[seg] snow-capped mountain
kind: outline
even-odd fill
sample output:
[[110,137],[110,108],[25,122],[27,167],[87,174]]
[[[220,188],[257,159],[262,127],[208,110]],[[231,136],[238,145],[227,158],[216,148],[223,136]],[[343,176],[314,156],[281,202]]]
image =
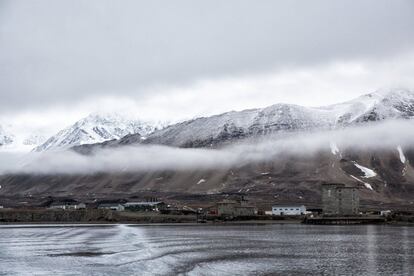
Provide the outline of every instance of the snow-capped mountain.
[[[232,167],[202,168],[190,166],[186,169],[149,171],[145,170],[133,172],[118,171],[114,173],[108,172],[97,175],[71,174],[55,175],[20,174],[0,176],[0,182],[8,184],[0,190],[0,194],[16,194],[24,196],[30,193],[33,197],[62,195],[82,198],[85,191],[112,198],[114,193],[127,197],[133,194],[157,193],[198,200],[202,194],[206,196],[212,195],[212,200],[216,200],[217,194],[228,194],[243,193],[265,202],[278,200],[282,203],[312,203],[320,201],[320,185],[324,183],[340,183],[360,187],[360,199],[369,205],[376,201],[383,206],[413,206],[412,197],[414,190],[414,146],[396,144],[394,148],[343,148],[333,141],[326,144],[326,149],[310,154],[287,154],[280,158],[271,158]],[[306,130],[344,128],[357,124],[364,124],[374,121],[392,119],[410,119],[414,117],[414,93],[404,90],[392,90],[368,94],[347,102],[323,107],[303,107],[295,105],[277,104],[266,108],[224,113],[224,114],[182,122],[148,134],[145,139],[139,134],[129,134],[118,140],[107,141],[102,143],[75,147],[78,152],[86,155],[101,148],[108,148],[139,143],[155,143],[183,147],[208,147],[236,141],[241,138],[255,137],[272,133],[295,131],[300,135]],[[78,141],[104,131],[96,131],[95,126],[104,127],[109,133],[108,126],[123,125],[117,120],[114,124],[106,123],[102,125],[97,123],[108,118],[92,119],[88,117],[57,135],[50,141]],[[70,147],[71,143],[66,142],[63,147]]]
[[3,146],[8,145],[12,143],[14,139],[14,136],[10,133],[5,130],[4,130],[2,126],[0,126],[0,147]]
[[402,118],[407,119],[414,116],[414,92],[403,89],[398,89],[394,90],[381,90],[368,94],[347,102],[319,108],[330,112],[335,120],[335,125],[347,125],[373,121],[377,121],[389,119],[400,119]]
[[[299,131],[308,130],[331,129],[372,121],[402,118],[408,119],[414,117],[414,93],[409,90],[380,91],[362,96],[348,102],[322,107],[306,107],[288,104],[277,104],[265,108],[240,111],[234,111],[209,117],[199,118],[172,125],[163,129],[155,131],[142,141],[131,136],[127,137],[132,143],[141,142],[147,144],[161,144],[182,147],[208,147],[239,139],[287,131]],[[118,144],[130,144],[122,139]]]
[[8,124],[3,129],[0,125],[0,151],[15,152],[28,152],[33,149],[33,147],[37,146],[42,143],[46,140],[45,136],[38,131],[30,130],[25,130],[23,131],[14,125]]
[[[321,107],[306,107],[289,104],[277,104],[264,108],[239,111],[233,111],[218,115],[194,119],[165,127],[161,124],[156,125],[129,118],[119,114],[92,114],[51,137],[41,132],[25,131],[21,133],[14,133],[10,127],[0,127],[0,150],[8,150],[14,148],[19,149],[41,151],[53,149],[64,149],[80,145],[100,143],[110,140],[120,140],[111,142],[111,146],[141,143],[148,144],[159,144],[182,147],[209,147],[231,142],[235,140],[281,132],[326,129],[333,129],[373,121],[401,118],[407,119],[414,117],[414,92],[402,89],[377,91],[373,93],[367,94],[347,102]],[[45,136],[50,138],[46,140]]]
[[40,134],[30,134],[30,135],[23,139],[22,143],[26,146],[36,146],[41,144],[46,141],[47,138],[44,135]]
[[35,148],[34,151],[57,150],[66,149],[74,146],[88,144],[98,143],[115,139],[119,139],[129,134],[134,134],[140,136],[145,136],[152,132],[155,128],[154,126],[148,123],[133,119],[128,118],[119,114],[91,114],[68,127],[60,131],[55,135],[51,137],[42,144]]

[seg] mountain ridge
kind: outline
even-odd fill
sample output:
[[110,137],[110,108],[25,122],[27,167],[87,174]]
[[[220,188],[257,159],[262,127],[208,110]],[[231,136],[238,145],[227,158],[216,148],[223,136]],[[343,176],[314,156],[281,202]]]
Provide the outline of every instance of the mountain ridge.
[[408,90],[400,89],[401,90],[380,91],[364,95],[350,101],[322,107],[307,107],[291,104],[275,104],[264,108],[250,109],[239,111],[232,111],[207,117],[201,117],[171,125],[153,132],[144,139],[139,139],[132,134],[113,142],[110,146],[134,144],[158,144],[179,147],[213,147],[246,138],[282,132],[334,129],[369,122],[391,119],[407,119],[414,118],[414,93]]
[[32,150],[38,152],[49,150],[64,150],[74,146],[86,144],[101,143],[107,141],[121,138],[129,134],[136,134],[140,136],[144,136],[153,131],[156,127],[149,123],[134,119],[130,119],[116,113],[106,114],[95,113],[89,115],[86,117],[81,119],[70,126],[60,131],[48,139],[42,144]]

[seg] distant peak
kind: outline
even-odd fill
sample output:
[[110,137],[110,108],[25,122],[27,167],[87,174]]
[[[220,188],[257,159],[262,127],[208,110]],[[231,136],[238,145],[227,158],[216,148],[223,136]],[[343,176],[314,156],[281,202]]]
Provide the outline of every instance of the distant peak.
[[369,95],[384,98],[398,97],[405,98],[405,97],[412,98],[414,97],[414,93],[413,91],[406,88],[382,88],[384,89],[380,89],[372,93],[368,94]]

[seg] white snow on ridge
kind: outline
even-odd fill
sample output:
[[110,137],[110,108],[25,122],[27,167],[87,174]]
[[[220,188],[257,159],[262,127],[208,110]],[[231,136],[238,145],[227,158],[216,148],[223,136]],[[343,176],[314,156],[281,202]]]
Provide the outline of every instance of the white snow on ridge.
[[350,175],[351,177],[359,182],[363,183],[366,188],[372,190],[374,190],[371,185],[371,184],[365,182],[352,175]]
[[[205,147],[211,140],[217,142],[248,137],[257,137],[265,135],[296,131],[321,130],[336,129],[361,123],[368,122],[378,119],[394,119],[412,117],[414,98],[414,92],[402,90],[384,90],[369,94],[347,102],[333,105],[317,107],[307,107],[290,104],[277,104],[263,108],[234,111],[208,117],[202,117],[172,125],[149,135],[147,140],[172,146],[186,146],[195,143]],[[340,152],[331,144],[332,153],[340,156]]]
[[406,160],[406,158],[402,150],[401,146],[398,146],[397,149],[398,150],[400,159],[403,164],[405,164]]
[[355,166],[361,170],[361,171],[366,175],[362,177],[367,178],[375,177],[377,175],[373,170],[360,165],[358,163],[354,162],[353,162]]
[[138,133],[144,137],[153,131],[154,127],[148,123],[135,119],[131,119],[122,115],[117,113],[111,114],[92,114],[78,121],[74,124],[62,130],[55,135],[51,137],[45,142],[34,149],[34,151],[57,150],[65,149],[74,146],[86,144],[101,143],[108,140],[119,139],[129,134],[133,134]]
[[348,122],[352,122],[364,114],[368,112],[384,98],[384,96],[379,95],[375,93],[364,95],[350,101],[345,102],[328,106],[324,108],[330,111],[334,115],[335,119],[335,124],[344,119]]
[[[23,128],[21,134],[14,129],[9,129],[9,121],[0,121],[0,150],[15,150],[16,144],[25,151],[29,151],[35,146],[37,151],[63,149],[78,145],[100,143],[113,139],[117,140],[130,134],[140,134],[126,143],[134,143],[145,139],[149,143],[165,144],[171,146],[186,146],[196,144],[200,146],[207,146],[210,141],[222,142],[262,135],[282,133],[294,131],[323,130],[332,130],[374,120],[409,118],[413,119],[414,105],[414,92],[402,89],[384,89],[360,97],[353,100],[333,105],[318,107],[307,107],[290,104],[277,104],[263,108],[229,112],[213,116],[199,118],[170,125],[160,122],[143,122],[131,114],[107,113],[94,113],[57,133],[55,127],[51,130],[36,130],[37,127]],[[341,153],[333,140],[330,144],[330,149],[333,155],[341,157]],[[407,160],[399,146],[400,159],[404,164]]]
[[200,179],[197,183],[197,185],[201,184],[206,182],[206,180],[204,179]]

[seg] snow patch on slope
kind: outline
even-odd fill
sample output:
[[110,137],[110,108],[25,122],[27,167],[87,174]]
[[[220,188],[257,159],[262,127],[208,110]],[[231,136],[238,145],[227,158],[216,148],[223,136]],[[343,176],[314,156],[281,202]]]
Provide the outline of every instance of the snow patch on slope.
[[340,152],[336,144],[337,143],[331,142],[330,145],[331,151],[333,155],[337,155],[339,152],[340,154]]
[[355,166],[361,170],[361,171],[366,175],[362,177],[367,178],[375,177],[377,175],[373,170],[358,164],[359,163],[353,162]]
[[398,145],[397,150],[398,150],[401,163],[405,164],[406,160],[406,158],[400,145],[399,147]]
[[359,182],[364,184],[364,185],[367,189],[374,190],[371,185],[372,184],[367,183],[352,175],[350,175],[351,177]]

